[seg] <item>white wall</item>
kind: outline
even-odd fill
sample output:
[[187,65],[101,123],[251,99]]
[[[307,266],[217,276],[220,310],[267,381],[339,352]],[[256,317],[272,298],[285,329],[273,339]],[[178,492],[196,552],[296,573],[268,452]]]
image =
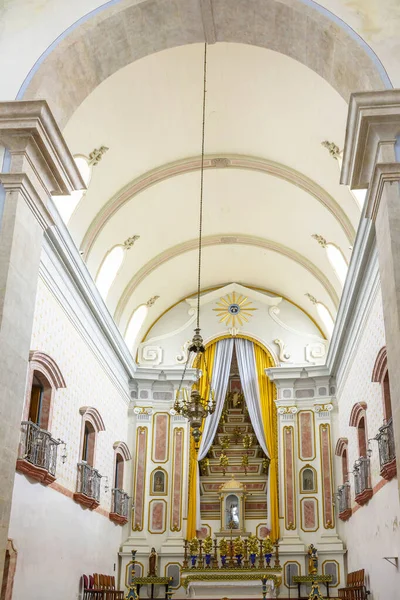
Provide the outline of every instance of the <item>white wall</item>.
[[[385,484],[379,474],[380,469],[377,442],[371,442],[372,451],[371,464],[372,487],[375,488],[375,494],[367,505],[359,507],[346,523],[339,522],[339,532],[348,549],[348,572],[364,568],[369,578],[369,588],[371,592],[370,600],[397,600],[399,596],[400,576],[398,570],[382,559],[386,556],[398,556],[400,548],[400,532],[399,528],[400,512],[397,478]],[[349,441],[349,469],[352,470],[355,460],[359,457],[356,427],[349,427],[349,419],[352,408],[356,402],[366,402],[368,438],[373,438],[383,423],[383,408],[380,384],[370,382],[377,354],[385,344],[381,291],[377,286],[360,331],[359,337],[355,342],[353,353],[339,370],[338,388],[337,392],[339,408],[338,428],[337,437],[347,437]],[[340,459],[336,458],[336,482],[340,484],[342,480]],[[354,477],[350,474],[352,501],[353,508],[357,506],[354,501]]]
[[117,552],[120,544],[121,528],[102,515],[83,508],[71,499],[56,491],[46,488],[39,483],[30,481],[23,475],[16,473],[9,536],[13,541],[18,554],[13,594],[13,600],[21,600],[28,598],[39,600],[53,600],[55,596],[68,600],[74,600],[80,597],[79,592],[81,574],[97,572],[117,575],[113,570],[115,564],[118,569],[118,559]]

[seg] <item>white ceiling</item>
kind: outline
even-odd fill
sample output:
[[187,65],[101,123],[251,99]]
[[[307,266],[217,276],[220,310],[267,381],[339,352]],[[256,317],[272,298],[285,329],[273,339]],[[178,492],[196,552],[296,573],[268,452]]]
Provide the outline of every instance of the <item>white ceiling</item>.
[[[198,226],[199,171],[168,177],[134,195],[104,221],[104,226],[92,237],[94,217],[127,185],[151,171],[200,154],[203,44],[196,44],[164,51],[137,61],[108,78],[83,102],[67,125],[64,134],[73,153],[88,154],[93,148],[105,145],[110,149],[94,169],[89,189],[70,220],[70,228],[77,245],[85,248],[89,270],[95,275],[106,253],[133,234],[141,237],[128,253],[109,294],[108,305],[123,330],[135,307],[157,294],[160,298],[148,314],[148,326],[164,310],[183,297],[196,291],[195,252],[178,253],[175,247],[196,238]],[[246,45],[219,43],[208,47],[208,76],[205,151],[209,155],[234,154],[273,161],[298,172],[319,185],[356,230],[360,211],[347,189],[339,185],[339,168],[321,143],[326,138],[342,147],[347,113],[347,104],[323,79],[300,63],[272,51]],[[264,240],[258,246],[242,244],[208,246],[204,252],[203,287],[234,281],[266,288],[288,297],[319,319],[305,292],[311,293],[335,314],[335,295],[340,297],[341,288],[323,250],[310,236],[315,232],[338,245],[349,260],[351,241],[336,216],[314,197],[295,184],[296,174],[292,171],[294,183],[263,172],[228,167],[205,171],[204,236],[248,236]],[[291,250],[297,261],[266,249],[269,241]],[[130,285],[138,272],[147,274],[137,286]],[[153,269],[154,259],[161,254],[163,258],[162,266]],[[322,273],[329,285],[322,285],[318,272]],[[314,274],[300,264],[313,264]]]

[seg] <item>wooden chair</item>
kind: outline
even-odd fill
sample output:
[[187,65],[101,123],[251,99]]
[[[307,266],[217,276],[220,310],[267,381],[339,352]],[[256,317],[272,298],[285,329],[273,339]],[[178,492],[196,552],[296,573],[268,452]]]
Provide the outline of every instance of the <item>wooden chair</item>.
[[346,586],[345,588],[340,588],[338,591],[338,597],[344,600],[366,600],[369,593],[366,589],[365,584],[365,571],[366,570],[362,569],[357,571],[352,572],[347,575]]

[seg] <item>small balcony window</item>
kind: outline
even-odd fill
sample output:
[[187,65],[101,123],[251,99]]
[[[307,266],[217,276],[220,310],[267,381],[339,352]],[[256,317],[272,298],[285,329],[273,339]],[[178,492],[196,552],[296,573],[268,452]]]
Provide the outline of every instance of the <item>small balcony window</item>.
[[100,493],[101,475],[97,470],[82,460],[77,466],[78,471],[77,486],[77,491],[74,495],[74,500],[86,507],[92,509],[96,508],[100,503]]
[[115,456],[114,467],[114,487],[112,490],[112,504],[109,516],[110,520],[121,525],[123,525],[128,522],[128,517],[129,495],[123,490],[124,478],[124,472],[125,462],[131,460],[131,455],[128,447],[125,442],[116,442],[114,445]]
[[371,483],[370,468],[370,459],[367,457],[360,457],[355,463],[353,468],[355,491],[355,499],[357,503],[361,505],[366,504],[373,495]]
[[380,473],[382,477],[388,480],[392,479],[396,475],[397,471],[396,461],[395,444],[392,417],[388,422],[379,428],[379,431],[375,438],[378,442],[380,465]]
[[350,490],[350,485],[348,482],[338,487],[337,495],[338,499],[339,511],[339,518],[344,521],[348,520],[352,513],[351,507]]

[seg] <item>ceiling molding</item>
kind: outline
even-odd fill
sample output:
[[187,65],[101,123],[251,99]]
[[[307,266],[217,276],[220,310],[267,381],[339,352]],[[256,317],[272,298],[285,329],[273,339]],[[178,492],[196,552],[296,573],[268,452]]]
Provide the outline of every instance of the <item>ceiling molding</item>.
[[[283,164],[259,157],[243,155],[225,154],[206,155],[204,161],[204,169],[237,169],[261,172],[281,179],[301,189],[313,197],[329,211],[337,221],[347,237],[348,241],[352,245],[355,238],[355,230],[345,212],[332,196],[317,183],[303,174]],[[150,187],[173,177],[200,170],[201,166],[201,156],[196,156],[166,164],[145,173],[132,181],[114,195],[96,215],[85,234],[81,246],[84,259],[87,260],[96,240],[107,223],[124,205],[136,196]]]
[[[329,280],[323,272],[319,269],[307,258],[288,247],[273,241],[255,236],[238,234],[230,234],[226,235],[221,234],[217,235],[212,235],[203,237],[202,246],[206,247],[224,244],[237,244],[251,246],[276,252],[292,260],[310,272],[326,290],[336,309],[339,302],[337,293]],[[121,296],[114,314],[114,319],[117,324],[120,324],[121,319],[130,298],[142,281],[160,266],[181,255],[194,250],[198,249],[198,239],[196,238],[174,246],[157,255],[136,272],[125,288]]]

